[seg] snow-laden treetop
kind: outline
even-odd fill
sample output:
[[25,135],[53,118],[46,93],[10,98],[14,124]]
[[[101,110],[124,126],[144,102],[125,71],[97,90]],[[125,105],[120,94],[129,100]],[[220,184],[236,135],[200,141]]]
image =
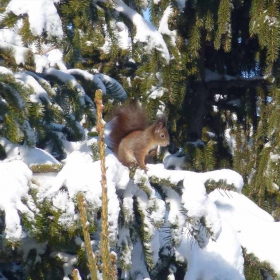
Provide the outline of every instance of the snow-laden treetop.
[[[60,3],[60,0],[38,0],[34,1],[24,0],[12,0],[8,5],[5,12],[13,12],[16,16],[27,14],[31,32],[36,36],[41,36],[45,31],[48,38],[55,37],[61,41],[63,38],[63,32],[62,23],[54,3]],[[121,0],[115,0],[112,7],[118,12],[123,13],[126,17],[130,19],[133,24],[136,28],[136,34],[132,41],[136,42],[141,42],[146,44],[146,50],[149,51],[156,49],[161,52],[167,63],[170,61],[170,55],[167,46],[160,32],[149,22],[134,10],[129,7]],[[124,33],[119,31],[119,42],[120,47],[128,48],[128,43],[123,44],[124,41],[129,42],[128,33]],[[107,3],[107,0],[103,0],[99,2]],[[162,30],[166,29],[161,26]],[[117,24],[115,29],[118,29]]]

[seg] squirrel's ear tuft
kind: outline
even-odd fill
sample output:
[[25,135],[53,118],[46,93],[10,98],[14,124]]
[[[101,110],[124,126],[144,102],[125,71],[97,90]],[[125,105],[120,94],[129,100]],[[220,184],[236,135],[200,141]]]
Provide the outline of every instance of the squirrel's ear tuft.
[[167,126],[167,122],[166,117],[164,114],[162,114],[157,117],[157,121],[155,123],[155,132],[160,132],[158,131],[165,127]]
[[156,128],[155,131],[157,134],[160,130],[161,129],[164,127],[162,122],[160,121],[159,120],[156,124]]

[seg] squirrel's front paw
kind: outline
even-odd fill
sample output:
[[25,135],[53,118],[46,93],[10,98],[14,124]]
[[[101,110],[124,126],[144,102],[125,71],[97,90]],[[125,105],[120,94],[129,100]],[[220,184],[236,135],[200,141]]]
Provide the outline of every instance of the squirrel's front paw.
[[148,170],[149,169],[145,166],[147,165],[143,165],[139,167],[145,171],[145,174]]

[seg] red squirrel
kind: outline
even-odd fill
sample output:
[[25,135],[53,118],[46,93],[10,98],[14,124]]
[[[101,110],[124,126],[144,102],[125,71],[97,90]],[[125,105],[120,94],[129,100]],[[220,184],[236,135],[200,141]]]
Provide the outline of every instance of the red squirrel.
[[163,146],[167,146],[169,143],[169,135],[166,126],[167,121],[165,115],[160,115],[152,125],[148,126],[147,114],[138,104],[131,104],[130,105],[117,108],[114,113],[114,117],[111,128],[110,137],[112,149],[121,163],[125,166],[129,167],[137,164],[146,171],[145,159],[148,154],[155,156],[155,150],[158,145]]

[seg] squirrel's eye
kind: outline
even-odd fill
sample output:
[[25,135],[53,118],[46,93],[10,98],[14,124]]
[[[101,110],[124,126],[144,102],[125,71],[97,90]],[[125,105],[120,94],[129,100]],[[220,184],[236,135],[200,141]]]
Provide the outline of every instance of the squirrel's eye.
[[159,135],[161,136],[159,137],[164,138],[165,136],[165,134],[163,133]]

